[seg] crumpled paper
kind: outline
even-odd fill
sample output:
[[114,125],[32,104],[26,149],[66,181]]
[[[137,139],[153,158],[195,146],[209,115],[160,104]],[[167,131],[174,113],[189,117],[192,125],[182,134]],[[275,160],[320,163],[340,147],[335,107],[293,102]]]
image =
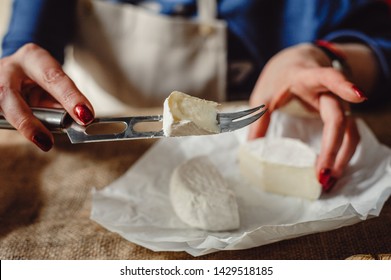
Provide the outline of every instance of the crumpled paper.
[[[231,133],[209,136],[182,137],[161,139],[148,150],[124,175],[102,190],[93,192],[91,219],[128,240],[155,251],[185,251],[195,257],[221,250],[229,250],[246,249],[322,231],[327,231],[350,225],[378,215],[391,193],[391,150],[378,142],[374,135],[363,121],[357,120],[361,137],[361,141],[343,177],[338,182],[331,193],[323,194],[319,200],[315,201],[266,193],[250,185],[239,174],[237,159],[237,149],[247,139],[247,129],[242,129]],[[241,227],[237,230],[225,232],[210,232],[192,228],[181,222],[174,212],[169,199],[169,180],[174,169],[181,163],[197,155],[207,155],[220,171],[237,195],[240,214]],[[296,117],[280,112],[274,112],[267,136],[271,138],[284,136],[298,138],[307,143],[318,152],[320,147],[322,124],[319,119]]]

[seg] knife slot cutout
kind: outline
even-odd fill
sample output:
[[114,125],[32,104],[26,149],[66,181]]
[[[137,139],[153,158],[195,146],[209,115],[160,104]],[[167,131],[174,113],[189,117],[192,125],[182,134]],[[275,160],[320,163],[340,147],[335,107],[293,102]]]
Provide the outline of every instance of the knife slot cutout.
[[116,134],[123,133],[127,128],[127,124],[123,122],[103,122],[99,123],[94,123],[85,128],[85,133],[89,135],[99,135]]
[[136,123],[133,127],[133,130],[137,132],[143,132],[158,131],[162,130],[162,122],[154,121],[149,122],[145,121],[144,122],[140,122]]

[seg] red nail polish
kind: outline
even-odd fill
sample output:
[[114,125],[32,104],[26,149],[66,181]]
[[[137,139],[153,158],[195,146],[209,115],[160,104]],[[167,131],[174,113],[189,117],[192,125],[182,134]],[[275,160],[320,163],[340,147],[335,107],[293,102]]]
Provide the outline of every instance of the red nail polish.
[[360,98],[364,98],[362,99],[366,100],[368,99],[365,95],[357,86],[353,85],[352,88],[357,96]]
[[81,122],[86,125],[87,124],[93,121],[94,117],[94,116],[91,111],[87,106],[83,104],[78,104],[74,109],[75,114],[76,114]]
[[324,192],[329,192],[334,186],[337,180],[336,179],[336,178],[331,176],[331,169],[325,168],[321,170],[319,176],[319,181],[321,184]]
[[46,152],[50,150],[52,148],[53,144],[53,143],[50,137],[47,135],[41,132],[39,132],[32,137],[32,141],[42,150]]
[[328,181],[331,175],[331,169],[326,168],[322,168],[324,169],[321,169],[319,176],[319,181],[322,185]]
[[330,177],[326,184],[323,185],[322,188],[323,186],[323,191],[326,192],[330,192],[335,185],[337,180],[336,178],[332,177]]

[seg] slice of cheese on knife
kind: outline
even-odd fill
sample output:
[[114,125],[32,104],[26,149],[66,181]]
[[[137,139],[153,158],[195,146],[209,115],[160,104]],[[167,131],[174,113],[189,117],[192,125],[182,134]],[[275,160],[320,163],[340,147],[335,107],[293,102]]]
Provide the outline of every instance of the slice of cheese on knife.
[[215,102],[206,100],[191,96],[181,92],[175,91],[174,90],[164,102],[163,117],[163,131],[165,136],[203,135],[220,133],[220,130],[217,121],[217,107],[219,104]]

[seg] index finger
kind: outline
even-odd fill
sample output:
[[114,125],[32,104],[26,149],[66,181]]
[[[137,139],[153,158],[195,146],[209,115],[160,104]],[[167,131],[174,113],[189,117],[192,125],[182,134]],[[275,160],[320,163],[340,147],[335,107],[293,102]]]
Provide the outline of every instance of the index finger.
[[270,121],[271,116],[271,112],[269,111],[270,110],[266,111],[262,117],[250,125],[249,133],[248,136],[248,140],[253,140],[257,138],[264,137],[266,134]]
[[34,44],[27,44],[15,53],[20,66],[27,75],[46,91],[54,97],[64,108],[71,116],[74,120],[80,124],[85,125],[93,121],[94,118],[93,107],[87,99],[78,89],[72,80],[66,75],[61,66],[47,51]]
[[260,106],[258,105],[263,104],[264,104],[267,109],[263,116],[249,126],[248,140],[253,140],[257,138],[264,137],[266,134],[270,121],[272,110],[269,105],[271,104],[263,98],[263,95],[259,94],[259,90],[256,86],[253,93],[250,98],[249,103],[250,107]]
[[[319,85],[324,88],[320,89],[325,92],[329,91],[346,101],[354,103],[359,103],[367,100],[367,98],[362,90],[361,90],[354,84],[348,80],[342,73],[335,69],[330,67],[325,67],[321,68],[311,69],[313,75],[306,75],[307,83],[314,85]],[[307,80],[312,78],[312,81]]]

